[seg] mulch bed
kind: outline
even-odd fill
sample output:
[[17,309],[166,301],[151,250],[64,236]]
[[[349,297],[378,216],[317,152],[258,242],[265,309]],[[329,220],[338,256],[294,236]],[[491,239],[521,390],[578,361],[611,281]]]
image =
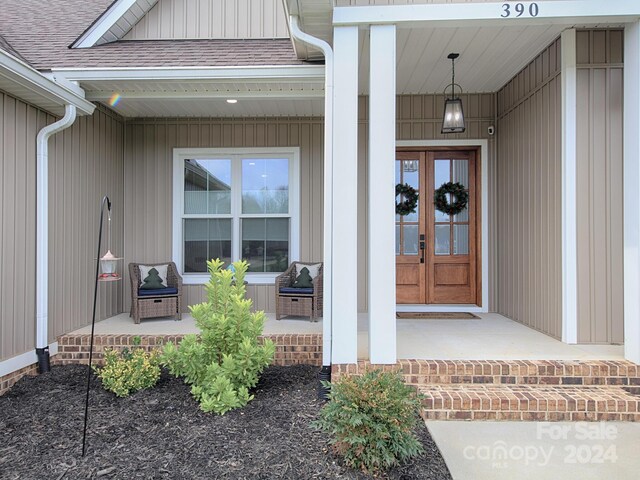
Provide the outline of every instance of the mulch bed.
[[[265,371],[249,405],[221,416],[201,412],[184,382],[163,372],[157,387],[120,399],[103,390],[95,376],[92,385],[87,457],[81,458],[81,447],[86,366],[55,366],[50,373],[35,377],[25,377],[0,399],[0,479],[33,478],[63,479],[96,478],[317,479],[364,479],[370,477],[345,467],[338,458],[327,452],[327,435],[312,429],[308,424],[316,418],[322,402],[316,400],[317,366],[270,367]],[[388,472],[385,477],[392,479],[451,479],[448,469],[426,427],[421,426],[418,433],[427,453],[411,463]]]

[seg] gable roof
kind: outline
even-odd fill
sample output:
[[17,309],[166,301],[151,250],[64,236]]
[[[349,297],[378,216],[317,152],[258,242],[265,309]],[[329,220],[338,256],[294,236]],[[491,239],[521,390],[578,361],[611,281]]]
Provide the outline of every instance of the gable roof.
[[53,68],[124,67],[152,67],[169,66],[173,67],[202,66],[295,65],[304,63],[297,58],[290,40],[286,39],[218,40],[183,40],[119,41],[86,48],[69,48],[112,4],[112,0],[2,0],[3,7],[0,11],[0,33],[35,69],[48,70]]
[[139,21],[143,18],[150,9],[156,4],[158,0],[114,0],[107,10],[90,25],[74,43],[72,47],[79,48],[86,48],[122,39],[127,32]]

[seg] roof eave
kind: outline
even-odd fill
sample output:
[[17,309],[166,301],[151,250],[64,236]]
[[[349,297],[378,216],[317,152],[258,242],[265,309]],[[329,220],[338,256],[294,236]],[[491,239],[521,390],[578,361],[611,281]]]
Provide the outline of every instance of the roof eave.
[[[33,94],[35,100],[30,100],[38,106],[57,115],[64,110],[64,106],[68,104],[76,106],[79,114],[84,115],[91,115],[95,109],[95,105],[66,87],[48,78],[21,60],[0,49],[0,76],[7,79],[16,86],[16,90],[27,91]],[[7,93],[14,94],[9,90]],[[20,96],[19,92],[16,96]]]

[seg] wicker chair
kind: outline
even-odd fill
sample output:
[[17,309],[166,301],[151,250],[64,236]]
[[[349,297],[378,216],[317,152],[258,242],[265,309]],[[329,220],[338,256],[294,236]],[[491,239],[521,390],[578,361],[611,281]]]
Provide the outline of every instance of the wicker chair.
[[129,272],[132,298],[130,314],[136,324],[140,324],[140,319],[145,318],[168,316],[174,316],[180,321],[182,317],[182,278],[178,273],[175,263],[171,262],[163,262],[161,263],[142,263],[142,265],[156,266],[159,265],[168,265],[167,274],[167,286],[177,289],[177,293],[152,295],[139,295],[139,287],[141,283],[139,263],[129,263]]
[[[323,315],[323,267],[321,262],[293,262],[286,271],[277,277],[275,283],[276,307],[276,319],[279,320],[286,315],[301,316],[309,316],[313,322]],[[296,264],[301,268],[307,265],[311,265],[320,263],[320,268],[318,274],[313,280],[313,288],[311,293],[304,293],[290,290],[297,277]]]

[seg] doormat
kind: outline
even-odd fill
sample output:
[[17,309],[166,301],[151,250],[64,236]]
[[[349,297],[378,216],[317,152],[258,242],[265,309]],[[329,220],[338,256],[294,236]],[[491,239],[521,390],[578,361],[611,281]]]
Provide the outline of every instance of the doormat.
[[478,319],[481,318],[471,313],[463,312],[396,312],[396,318],[401,319]]

